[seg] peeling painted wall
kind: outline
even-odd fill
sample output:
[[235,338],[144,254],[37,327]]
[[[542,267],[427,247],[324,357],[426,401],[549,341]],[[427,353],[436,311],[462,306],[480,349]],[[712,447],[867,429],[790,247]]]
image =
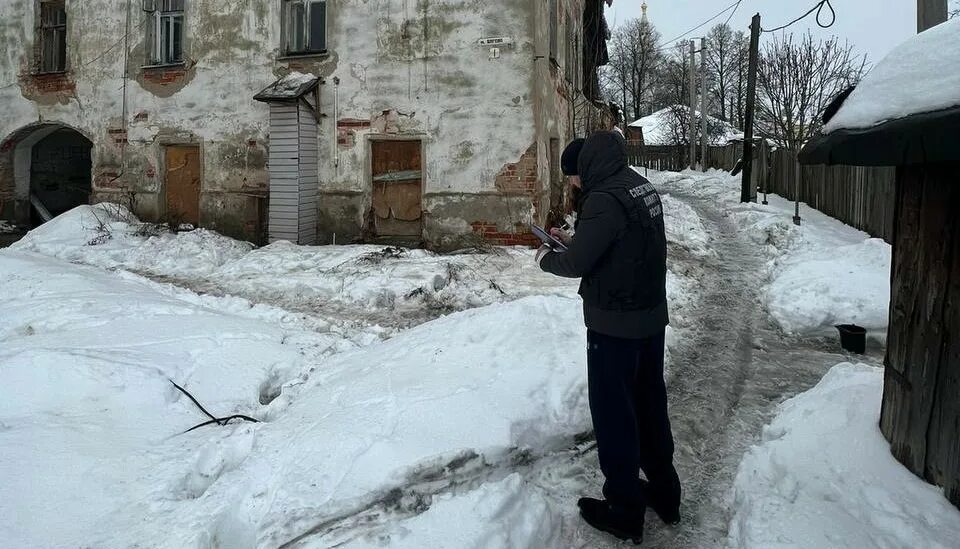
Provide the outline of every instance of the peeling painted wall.
[[[94,142],[93,161],[94,198],[131,202],[145,218],[159,218],[163,212],[163,144],[194,143],[202,145],[204,173],[201,201],[201,224],[228,231],[233,236],[256,239],[259,196],[265,196],[268,183],[266,169],[267,106],[252,101],[251,96],[274,78],[274,51],[264,45],[278,43],[278,8],[267,9],[263,0],[187,1],[184,66],[145,70],[145,15],[141,12],[139,0],[67,0],[67,72],[61,75],[33,76],[35,3],[27,0],[0,3],[0,103],[5,114],[0,118],[0,147],[16,130],[42,121],[63,124],[80,131]],[[124,41],[128,5],[130,12],[130,36]],[[5,178],[0,170],[0,189]]]
[[[406,135],[424,141],[424,234],[428,242],[455,245],[463,235],[514,234],[528,222],[543,219],[549,173],[549,138],[570,139],[571,101],[558,93],[563,75],[550,69],[548,0],[328,0],[328,55],[285,59],[280,54],[280,0],[187,0],[184,67],[145,68],[144,20],[139,0],[68,0],[68,73],[52,77],[32,76],[34,3],[29,0],[0,2],[0,103],[0,199],[3,195],[3,141],[27,125],[48,120],[73,127],[93,141],[94,199],[133,199],[140,215],[157,218],[163,214],[163,144],[197,143],[202,147],[204,176],[201,200],[201,224],[252,240],[268,186],[266,146],[269,126],[267,106],[253,101],[252,96],[279,76],[296,69],[323,77],[320,109],[325,116],[319,128],[320,242],[330,242],[336,232],[340,243],[363,234],[370,206],[370,142],[379,137]],[[525,161],[533,160],[535,180],[503,185],[504,167]],[[500,47],[499,56],[477,43],[479,38],[507,37],[513,44]],[[579,18],[583,0],[561,0]],[[128,42],[123,40],[129,6],[131,32]]]

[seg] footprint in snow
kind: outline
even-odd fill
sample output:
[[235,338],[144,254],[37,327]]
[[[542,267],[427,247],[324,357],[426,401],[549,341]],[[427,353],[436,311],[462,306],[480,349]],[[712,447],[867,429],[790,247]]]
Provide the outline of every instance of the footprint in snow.
[[221,438],[209,442],[201,448],[190,470],[183,479],[181,488],[183,495],[187,498],[200,498],[223,474],[239,467],[251,453],[255,439],[255,432],[252,426],[246,425],[239,425],[231,433]]

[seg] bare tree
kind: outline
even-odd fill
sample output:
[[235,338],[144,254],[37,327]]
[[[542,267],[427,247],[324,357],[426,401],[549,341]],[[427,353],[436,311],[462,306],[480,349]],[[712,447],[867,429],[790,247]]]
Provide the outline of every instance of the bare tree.
[[797,151],[821,126],[821,114],[830,101],[841,92],[858,82],[865,72],[866,56],[857,56],[849,42],[842,43],[835,37],[825,40],[815,40],[809,31],[797,42],[792,35],[774,38],[761,53],[758,77],[757,126],[760,134],[773,138],[779,145]]
[[736,37],[728,24],[718,24],[711,29],[707,36],[707,63],[709,78],[713,85],[710,91],[710,100],[711,108],[721,120],[730,120],[733,116],[729,108],[728,101],[736,76],[737,67],[736,60],[737,51]]
[[[664,126],[673,145],[689,145],[688,135],[689,131],[689,108],[681,104],[674,104],[669,107]],[[711,145],[723,143],[721,138],[727,134],[728,128],[724,122],[712,116],[708,116],[706,129],[708,141]],[[703,127],[699,115],[699,111],[693,111],[697,113],[696,129],[698,141],[703,131]]]
[[730,113],[729,122],[741,131],[745,125],[745,118],[747,87],[749,68],[749,37],[742,32],[734,33],[732,46],[733,54],[733,66],[731,83],[729,113]]
[[636,119],[648,113],[650,93],[655,81],[654,74],[656,67],[661,63],[662,55],[656,48],[661,36],[652,25],[635,19],[621,26],[614,34],[610,46],[610,63],[604,75],[605,90],[608,98],[614,99],[622,105],[626,113]]
[[686,44],[680,43],[668,51],[656,70],[652,93],[652,110],[658,110],[678,104],[686,104],[689,100],[689,62]]

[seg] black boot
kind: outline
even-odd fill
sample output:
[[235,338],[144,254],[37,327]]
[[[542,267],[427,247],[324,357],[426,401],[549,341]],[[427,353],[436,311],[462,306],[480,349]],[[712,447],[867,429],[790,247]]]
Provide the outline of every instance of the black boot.
[[578,500],[581,515],[587,523],[598,530],[606,532],[622,540],[632,541],[636,545],[642,544],[644,523],[644,509],[630,509],[612,506],[606,501],[593,498],[585,498]]
[[646,498],[647,506],[652,509],[665,524],[670,525],[676,525],[681,522],[680,505],[678,498],[652,490],[648,482],[643,481],[643,487]]

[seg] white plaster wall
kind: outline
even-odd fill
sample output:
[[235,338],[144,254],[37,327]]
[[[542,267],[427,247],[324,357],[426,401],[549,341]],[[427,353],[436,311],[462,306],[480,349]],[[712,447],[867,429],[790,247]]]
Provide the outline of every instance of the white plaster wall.
[[[482,2],[458,0],[407,1],[401,0],[338,0],[336,13],[332,13],[331,57],[320,69],[328,77],[321,96],[322,110],[329,115],[321,126],[321,189],[325,191],[365,191],[369,160],[368,136],[383,132],[421,135],[425,140],[425,193],[474,193],[495,191],[494,178],[505,164],[516,162],[535,139],[532,84],[535,49],[532,35],[534,3],[500,0]],[[333,160],[337,119],[372,120],[372,128],[356,132],[356,146],[339,146],[339,168]],[[477,40],[489,37],[509,37],[515,44],[501,50],[500,59],[490,59],[490,48],[477,46]],[[335,114],[333,77],[339,77],[339,109]],[[404,24],[410,38],[402,39]]]
[[[127,78],[129,141],[131,145],[152,143],[163,128],[191,133],[209,145],[232,138],[239,142],[244,137],[262,140],[266,133],[267,107],[251,100],[252,96],[274,79],[273,46],[278,40],[279,29],[272,23],[278,19],[278,3],[259,0],[188,1],[186,54],[196,62],[195,75],[186,86],[168,98],[162,98],[144,89],[136,78]],[[72,126],[89,136],[95,144],[95,164],[112,150],[105,143],[108,128],[123,128],[124,36],[127,0],[67,0],[69,25],[68,44],[69,69],[76,84],[76,95],[51,104],[43,104],[25,96],[17,82],[19,76],[30,72],[34,21],[33,1],[27,0],[0,1],[0,42],[4,45],[0,61],[0,93],[0,141],[22,126],[40,121],[56,121]],[[139,0],[131,0],[130,74],[134,77],[143,63],[143,18]],[[205,152],[221,156],[204,159],[207,164],[215,165],[222,160],[223,150],[207,146]],[[147,122],[132,122],[135,115],[143,110],[149,114]]]

